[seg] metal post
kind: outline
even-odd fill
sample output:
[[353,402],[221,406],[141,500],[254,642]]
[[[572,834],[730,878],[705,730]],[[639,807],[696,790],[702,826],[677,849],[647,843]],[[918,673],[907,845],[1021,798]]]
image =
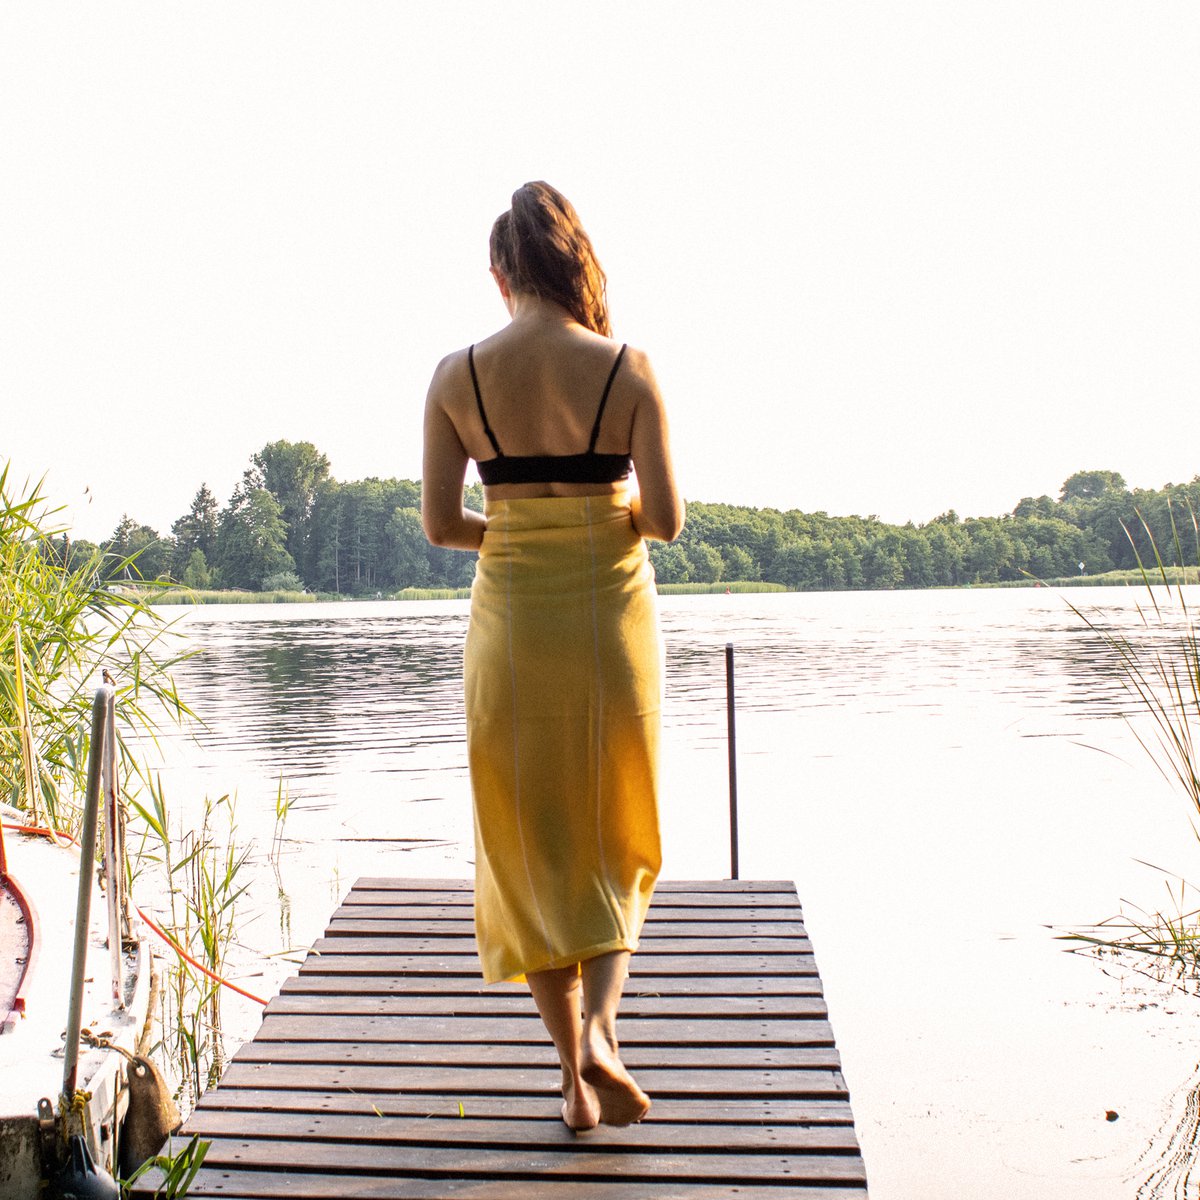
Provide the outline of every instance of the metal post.
[[115,690],[111,685],[103,685],[96,690],[93,706],[87,785],[80,842],[80,863],[71,984],[65,1046],[63,1094],[70,1101],[76,1089],[76,1083],[86,961],[90,927],[90,905],[93,882],[97,819],[101,785],[101,771],[108,723],[112,721]]
[[725,651],[727,699],[727,723],[730,829],[730,878],[735,880],[739,878],[739,850],[737,796],[735,698],[734,685],[734,649],[732,643],[727,643]]
[[102,752],[101,786],[104,806],[104,854],[111,988],[111,997],[116,1011],[125,1010],[122,912],[125,876],[122,846],[116,768],[116,745],[115,712],[110,708],[107,714]]

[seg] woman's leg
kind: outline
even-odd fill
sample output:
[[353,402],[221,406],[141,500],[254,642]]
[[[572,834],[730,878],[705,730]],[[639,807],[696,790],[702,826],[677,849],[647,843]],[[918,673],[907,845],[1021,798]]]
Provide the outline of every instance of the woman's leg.
[[562,968],[529,973],[527,980],[540,1015],[554,1043],[562,1065],[564,1102],[562,1112],[564,1122],[573,1130],[594,1129],[600,1118],[600,1109],[594,1090],[581,1078],[581,1048],[582,1022],[579,997],[580,985],[578,967]]
[[607,1124],[623,1126],[641,1120],[650,1109],[650,1101],[625,1068],[619,1056],[616,1034],[616,1019],[623,986],[628,973],[629,951],[619,951],[586,960],[581,964],[584,1000],[584,1015],[581,1056],[581,1075],[595,1090],[600,1105],[600,1120]]

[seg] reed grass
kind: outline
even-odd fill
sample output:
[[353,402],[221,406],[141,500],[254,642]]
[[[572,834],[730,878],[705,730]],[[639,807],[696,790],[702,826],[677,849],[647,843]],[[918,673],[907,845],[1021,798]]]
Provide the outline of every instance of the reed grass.
[[1089,929],[1072,931],[1061,935],[1062,940],[1078,943],[1077,948],[1102,959],[1114,955],[1123,956],[1140,973],[1158,982],[1167,982],[1191,992],[1200,993],[1200,910],[1194,886],[1185,880],[1167,878],[1165,882],[1169,902],[1160,910],[1149,911],[1133,905]]
[[422,588],[410,587],[380,595],[374,593],[355,596],[345,594],[301,591],[283,591],[253,592],[238,590],[191,589],[180,586],[171,585],[157,591],[149,602],[156,606],[174,605],[247,604],[273,604],[394,600],[444,600],[469,598],[470,588]]
[[[214,800],[205,796],[199,826],[172,821],[160,780],[150,784],[148,806],[133,798],[134,827],[142,837],[131,859],[131,875],[135,878],[149,866],[156,868],[165,909],[158,921],[172,940],[215,976],[225,976],[229,949],[236,937],[239,904],[246,892],[245,870],[253,847],[238,842],[235,804],[228,794]],[[166,960],[166,985],[160,991],[160,1053],[178,1076],[177,1097],[185,1114],[219,1078],[227,1061],[223,1033],[221,986],[182,957],[171,954]]]
[[729,582],[707,583],[694,582],[682,583],[659,583],[657,587],[658,593],[662,595],[711,594],[773,593],[789,591],[783,584],[755,581],[731,581]]
[[391,594],[390,598],[396,600],[446,600],[465,599],[470,597],[471,591],[470,587],[459,588],[429,588],[407,587]]
[[[13,490],[7,464],[0,471],[0,796],[39,824],[78,837],[86,788],[93,696],[106,673],[114,682],[121,801],[134,815],[127,823],[128,879],[152,883],[163,898],[165,930],[200,963],[221,975],[234,935],[248,849],[238,846],[232,803],[225,797],[205,805],[199,827],[173,827],[163,789],[149,762],[164,723],[182,724],[195,716],[176,689],[171,670],[193,652],[152,607],[167,586],[111,587],[108,581],[134,562],[97,552],[79,562],[66,562],[56,539],[65,532],[44,499],[40,483]],[[219,1073],[224,1062],[219,989],[198,970],[174,957],[168,961],[157,1055],[181,1080],[181,1096],[194,1100]]]
[[[1149,734],[1130,723],[1134,737],[1170,787],[1183,793],[1189,803],[1193,832],[1200,842],[1197,820],[1200,816],[1200,633],[1186,599],[1185,586],[1200,581],[1200,566],[1188,566],[1174,508],[1170,509],[1174,564],[1166,564],[1145,520],[1138,516],[1153,552],[1154,563],[1147,565],[1138,556],[1140,580],[1147,599],[1136,607],[1143,634],[1135,639],[1112,629],[1100,615],[1088,613],[1067,601],[1068,606],[1114,653],[1122,683],[1136,703],[1137,710],[1151,721]],[[1191,885],[1180,879],[1167,885],[1172,902],[1161,911],[1124,911],[1087,930],[1072,931],[1060,936],[1093,951],[1136,954],[1155,961],[1176,982],[1192,987],[1200,977],[1200,909],[1190,904]],[[1200,565],[1200,525],[1190,503],[1186,509],[1186,527],[1196,560]]]
[[211,1142],[193,1135],[180,1150],[175,1150],[169,1137],[164,1152],[146,1161],[127,1178],[120,1180],[122,1197],[129,1196],[132,1185],[150,1173],[154,1173],[156,1185],[154,1195],[165,1200],[181,1200],[186,1197],[211,1147]]
[[[1143,568],[1111,571],[1092,575],[1075,575],[1042,580],[1032,576],[1023,579],[969,586],[998,588],[1051,587],[1056,589],[1080,587],[1141,587],[1145,585],[1147,573]],[[1161,569],[1161,582],[1171,586],[1177,586],[1197,582],[1197,570],[1193,568],[1163,564]],[[1154,571],[1154,578],[1160,578],[1157,566]]]
[[115,682],[117,701],[117,740],[124,775],[145,778],[144,756],[136,750],[139,742],[154,742],[163,719],[175,724],[193,715],[176,691],[170,672],[192,652],[151,607],[152,588],[137,595],[109,589],[106,580],[133,562],[96,552],[75,566],[62,561],[54,539],[64,532],[42,494],[40,482],[16,492],[9,485],[9,466],[0,469],[0,797],[65,833],[78,833],[86,784],[92,698],[106,670]]
[[303,591],[284,591],[250,592],[239,590],[192,589],[181,586],[172,586],[157,592],[149,602],[155,606],[179,605],[315,603],[319,601],[341,599],[337,596]]
[[[469,587],[451,588],[407,587],[381,595],[374,594],[353,596],[343,594],[283,591],[259,592],[190,589],[174,585],[167,585],[156,590],[148,602],[156,606],[171,605],[310,603],[340,601],[348,602],[383,599],[401,601],[435,601],[468,599],[472,593]],[[787,592],[787,588],[781,584],[756,581],[732,581],[717,583],[661,583],[657,585],[658,593],[664,595]]]

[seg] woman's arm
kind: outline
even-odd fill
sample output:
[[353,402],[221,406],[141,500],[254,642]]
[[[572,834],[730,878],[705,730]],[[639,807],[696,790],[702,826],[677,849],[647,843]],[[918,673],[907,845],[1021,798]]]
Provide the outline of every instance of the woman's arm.
[[668,542],[674,540],[682,530],[685,517],[685,505],[676,485],[669,443],[669,433],[665,408],[649,362],[645,355],[638,353],[631,364],[634,375],[641,387],[641,393],[635,409],[631,437],[631,452],[640,492],[634,501],[633,524],[638,533],[645,537]]
[[467,465],[469,459],[445,407],[445,398],[453,392],[447,377],[452,376],[451,357],[439,363],[430,385],[425,408],[422,495],[422,523],[428,540],[434,545],[474,551],[480,547],[486,526],[485,518],[481,514],[465,509],[463,502],[463,490]]

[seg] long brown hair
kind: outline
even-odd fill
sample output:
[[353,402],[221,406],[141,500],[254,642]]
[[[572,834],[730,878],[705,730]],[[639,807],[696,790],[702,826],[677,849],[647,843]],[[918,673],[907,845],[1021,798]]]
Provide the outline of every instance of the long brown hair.
[[513,194],[511,209],[498,217],[492,228],[489,246],[492,266],[505,278],[511,291],[532,293],[562,306],[582,325],[605,336],[612,336],[606,294],[606,278],[574,207],[559,191],[543,181],[527,182]]

